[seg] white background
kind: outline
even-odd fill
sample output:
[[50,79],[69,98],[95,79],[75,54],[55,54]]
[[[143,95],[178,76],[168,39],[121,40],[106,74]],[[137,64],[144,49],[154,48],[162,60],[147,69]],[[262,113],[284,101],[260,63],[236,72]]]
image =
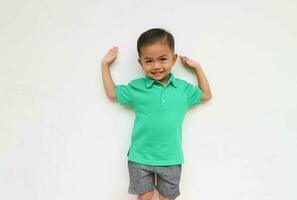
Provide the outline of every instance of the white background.
[[[152,1],[128,0],[124,1],[106,0],[73,1],[59,0],[45,1],[29,0],[1,1],[0,12],[0,199],[11,200],[103,200],[136,199],[136,196],[128,194],[128,171],[126,154],[130,144],[130,137],[134,116],[133,110],[111,101],[106,97],[102,83],[100,61],[106,51],[114,45],[119,46],[119,56],[110,69],[116,84],[125,84],[130,80],[142,76],[143,72],[137,61],[136,41],[139,35],[147,29],[155,27],[165,28],[174,35],[176,42],[176,53],[188,56],[200,62],[212,89],[213,99],[188,111],[183,126],[183,146],[185,158],[180,186],[181,194],[177,200],[267,200],[296,200],[297,168],[297,97],[296,93],[297,79],[297,36],[296,15],[297,3],[293,0],[205,1]],[[197,84],[195,74],[178,61],[172,71],[175,76]]]

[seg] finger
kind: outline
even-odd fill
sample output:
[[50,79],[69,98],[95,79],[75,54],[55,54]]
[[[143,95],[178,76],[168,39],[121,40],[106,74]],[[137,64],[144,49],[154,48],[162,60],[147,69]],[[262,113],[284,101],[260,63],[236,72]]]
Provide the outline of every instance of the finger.
[[116,54],[118,51],[117,47],[114,47],[109,50],[109,54]]
[[183,63],[183,58],[181,57],[180,58],[180,59]]
[[114,45],[113,47],[109,49],[109,52],[115,51],[117,49]]
[[112,53],[113,52],[113,48],[112,48],[108,50],[108,54]]

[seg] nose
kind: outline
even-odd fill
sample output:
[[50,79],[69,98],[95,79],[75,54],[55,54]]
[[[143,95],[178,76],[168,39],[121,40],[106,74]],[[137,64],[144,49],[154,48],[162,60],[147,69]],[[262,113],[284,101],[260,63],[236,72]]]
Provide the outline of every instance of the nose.
[[159,62],[155,61],[157,62],[154,62],[153,68],[154,70],[159,69],[161,68]]

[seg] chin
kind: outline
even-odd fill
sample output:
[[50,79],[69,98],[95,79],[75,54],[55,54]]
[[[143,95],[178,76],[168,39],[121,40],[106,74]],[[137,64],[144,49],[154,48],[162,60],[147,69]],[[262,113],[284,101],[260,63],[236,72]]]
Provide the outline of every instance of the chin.
[[154,77],[155,80],[162,80],[166,78],[166,76],[162,76],[158,77]]

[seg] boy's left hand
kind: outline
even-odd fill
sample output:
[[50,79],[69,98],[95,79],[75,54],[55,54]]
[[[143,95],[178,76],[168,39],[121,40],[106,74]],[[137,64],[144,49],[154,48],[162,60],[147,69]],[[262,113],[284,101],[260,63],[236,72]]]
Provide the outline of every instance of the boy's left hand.
[[179,55],[180,60],[181,58],[182,63],[196,70],[197,69],[199,69],[201,67],[199,63],[185,56],[183,56]]

